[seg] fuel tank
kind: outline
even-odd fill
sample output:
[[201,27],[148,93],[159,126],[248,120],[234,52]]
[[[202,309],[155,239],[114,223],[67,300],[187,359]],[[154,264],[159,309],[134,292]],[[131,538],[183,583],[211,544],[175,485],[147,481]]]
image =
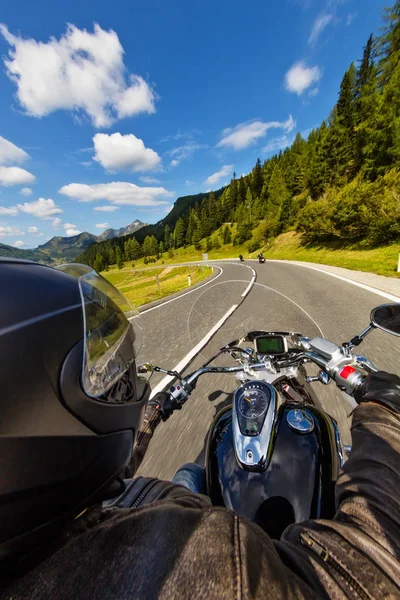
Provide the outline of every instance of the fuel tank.
[[209,434],[206,462],[208,492],[214,505],[220,505],[235,511],[238,515],[261,525],[271,536],[278,539],[283,531],[290,523],[302,521],[311,518],[331,518],[334,513],[334,486],[341,464],[341,444],[336,422],[324,412],[312,406],[304,406],[313,417],[314,427],[310,433],[301,433],[292,429],[287,419],[289,411],[299,408],[299,404],[293,405],[285,403],[278,409],[273,432],[273,450],[267,468],[261,472],[252,472],[241,467],[236,460],[233,438],[232,415],[232,407],[225,408],[216,416]]

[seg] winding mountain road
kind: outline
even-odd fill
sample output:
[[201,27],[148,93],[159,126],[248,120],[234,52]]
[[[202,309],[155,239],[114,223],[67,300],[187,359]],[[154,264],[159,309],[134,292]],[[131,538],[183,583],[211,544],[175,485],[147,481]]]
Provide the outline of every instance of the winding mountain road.
[[[253,329],[301,331],[306,336],[323,336],[336,343],[348,340],[367,326],[371,309],[390,300],[384,293],[363,288],[313,268],[309,269],[292,263],[248,261],[244,263],[219,262],[215,264],[216,276],[211,280],[176,297],[142,312],[140,320],[144,340],[138,362],[147,361],[165,368],[182,370],[189,362],[187,373],[201,365],[225,344]],[[234,375],[205,375],[199,380],[196,389],[182,409],[158,427],[138,474],[170,479],[183,463],[191,461],[203,464],[208,431],[215,414],[230,401],[230,395],[236,387]],[[375,330],[365,340],[359,350],[381,369],[400,373],[400,339]],[[337,421],[345,444],[351,443],[349,414],[351,409],[333,383],[326,387],[317,382],[315,386],[325,408]],[[170,382],[162,374],[154,374],[151,381],[154,392],[163,389]],[[225,357],[217,364],[233,364],[229,357]]]

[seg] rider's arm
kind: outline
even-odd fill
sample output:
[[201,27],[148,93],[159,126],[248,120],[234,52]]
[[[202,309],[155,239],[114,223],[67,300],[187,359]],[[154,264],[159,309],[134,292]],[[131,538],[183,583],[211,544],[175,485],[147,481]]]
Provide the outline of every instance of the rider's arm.
[[[336,497],[337,513],[332,521],[309,521],[292,527],[286,531],[282,539],[297,548],[295,561],[300,561],[300,568],[306,572],[308,580],[312,579],[315,586],[332,595],[339,591],[348,597],[375,598],[398,597],[400,581],[400,415],[396,410],[396,394],[400,410],[400,379],[394,377],[392,389],[385,391],[381,390],[378,397],[370,392],[372,387],[378,388],[387,375],[378,374],[368,378],[371,385],[364,387],[364,396],[356,399],[362,404],[354,411],[352,426],[352,450],[336,485]],[[281,555],[285,562],[289,559],[291,552],[281,543]],[[389,400],[385,406],[384,399]]]

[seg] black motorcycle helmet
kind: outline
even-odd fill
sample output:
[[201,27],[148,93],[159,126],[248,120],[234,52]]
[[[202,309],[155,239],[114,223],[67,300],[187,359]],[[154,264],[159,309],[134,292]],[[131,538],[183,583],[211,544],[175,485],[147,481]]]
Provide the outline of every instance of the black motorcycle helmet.
[[32,262],[0,258],[0,560],[26,551],[35,546],[59,525],[72,518],[104,496],[106,491],[122,472],[129,460],[137,431],[140,427],[149,393],[149,385],[136,376],[134,346],[138,327],[133,328],[118,305],[119,292],[88,267],[75,265],[59,270]]

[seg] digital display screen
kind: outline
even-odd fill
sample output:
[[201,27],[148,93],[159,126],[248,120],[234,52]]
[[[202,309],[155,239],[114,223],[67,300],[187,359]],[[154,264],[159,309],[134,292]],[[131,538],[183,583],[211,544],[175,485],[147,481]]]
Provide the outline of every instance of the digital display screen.
[[256,349],[257,353],[262,354],[280,354],[285,352],[285,348],[284,339],[282,336],[264,336],[260,337],[257,337],[255,341],[256,343]]

